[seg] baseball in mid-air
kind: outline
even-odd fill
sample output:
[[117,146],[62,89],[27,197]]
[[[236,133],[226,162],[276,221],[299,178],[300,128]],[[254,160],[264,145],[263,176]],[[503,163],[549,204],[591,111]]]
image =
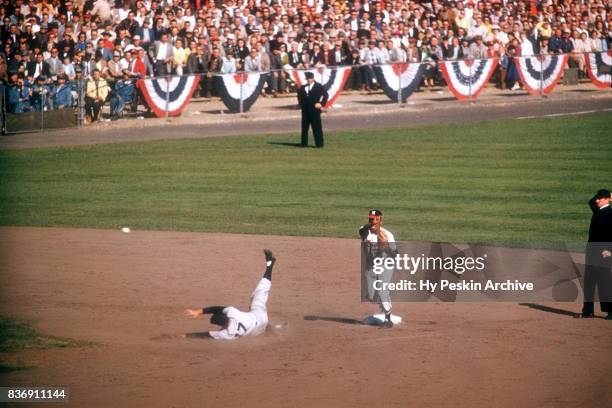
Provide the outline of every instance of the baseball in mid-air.
[[120,230],[124,233],[130,233],[130,231],[131,231],[129,227],[124,227]]

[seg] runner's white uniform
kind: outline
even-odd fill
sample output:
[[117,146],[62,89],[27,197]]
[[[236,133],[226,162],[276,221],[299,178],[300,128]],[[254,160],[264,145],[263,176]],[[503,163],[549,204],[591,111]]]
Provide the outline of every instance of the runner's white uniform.
[[[386,283],[391,282],[392,276],[395,268],[385,268],[384,272],[380,275],[376,275],[370,270],[367,276],[368,291],[371,300],[374,296],[373,281],[379,279]],[[390,298],[389,291],[387,290],[377,291],[381,302],[381,307],[384,312],[387,313],[391,312],[392,304]],[[394,252],[396,251],[396,244],[393,233],[381,226],[380,229],[386,235],[389,248],[389,251]],[[369,243],[378,243],[378,235],[369,231],[368,235],[364,242]],[[383,256],[389,257],[394,255],[391,253],[383,252]]]
[[219,340],[232,340],[246,336],[255,336],[260,334],[265,331],[268,321],[267,309],[266,305],[271,285],[271,281],[266,278],[261,278],[251,297],[251,303],[249,312],[243,312],[236,308],[231,306],[224,308],[223,312],[228,318],[229,322],[227,328],[219,331],[209,331],[210,336]]

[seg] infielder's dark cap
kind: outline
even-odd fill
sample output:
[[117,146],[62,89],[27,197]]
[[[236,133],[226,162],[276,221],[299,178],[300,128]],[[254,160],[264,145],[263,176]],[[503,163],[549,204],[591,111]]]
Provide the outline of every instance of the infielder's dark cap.
[[604,189],[599,189],[595,196],[596,199],[605,198],[609,198],[611,197],[611,193],[610,190]]
[[371,218],[378,217],[383,215],[382,211],[381,211],[377,209],[370,209],[369,212],[368,217]]
[[306,79],[314,79],[314,74],[311,72],[307,72],[304,74]]

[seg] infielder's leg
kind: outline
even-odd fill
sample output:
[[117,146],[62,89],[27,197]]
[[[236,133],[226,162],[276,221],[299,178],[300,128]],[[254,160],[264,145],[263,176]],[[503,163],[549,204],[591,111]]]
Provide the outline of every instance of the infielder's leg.
[[[391,314],[392,305],[389,292],[387,289],[378,292],[381,303],[380,304],[381,309],[385,314],[385,318],[384,327],[392,327]],[[391,282],[394,268],[385,268],[383,273],[381,279],[383,283],[387,284]]]
[[[386,290],[379,291],[379,295],[381,303],[380,305],[383,312],[386,314],[390,313],[392,306],[389,291],[385,289]],[[391,282],[394,269],[385,268],[383,274],[381,275],[381,279],[383,283],[387,284]]]
[[251,303],[250,310],[262,312],[267,314],[267,310],[266,305],[271,285],[272,270],[276,260],[271,251],[265,249],[266,261],[266,270],[263,277],[259,282],[254,291],[251,298]]
[[377,292],[374,288],[374,283],[378,278],[378,276],[370,269],[366,271],[367,296],[368,300],[372,301],[372,303],[375,299],[375,297]]

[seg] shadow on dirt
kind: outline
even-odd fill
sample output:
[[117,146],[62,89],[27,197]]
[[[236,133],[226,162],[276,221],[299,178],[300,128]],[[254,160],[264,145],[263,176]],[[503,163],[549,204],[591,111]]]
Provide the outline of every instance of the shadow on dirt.
[[529,308],[545,312],[562,315],[571,317],[575,317],[579,316],[579,313],[553,307],[542,305],[531,303],[521,303],[518,305],[529,307]]
[[305,321],[325,321],[339,323],[343,324],[360,325],[366,325],[360,320],[349,318],[326,316],[307,315],[303,317]]

